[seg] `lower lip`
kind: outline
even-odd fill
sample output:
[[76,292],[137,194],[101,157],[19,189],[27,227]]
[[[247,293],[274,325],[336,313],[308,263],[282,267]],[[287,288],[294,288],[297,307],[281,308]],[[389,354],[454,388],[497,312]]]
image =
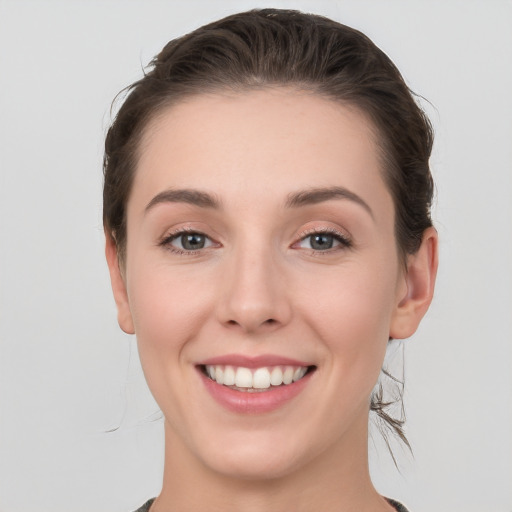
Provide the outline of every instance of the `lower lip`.
[[267,391],[247,392],[238,391],[219,384],[205,375],[200,369],[198,369],[201,377],[206,388],[211,395],[220,405],[229,410],[236,413],[247,414],[259,414],[273,411],[279,408],[297,396],[307,385],[313,372],[309,372],[301,379],[288,385],[283,385],[269,388]]

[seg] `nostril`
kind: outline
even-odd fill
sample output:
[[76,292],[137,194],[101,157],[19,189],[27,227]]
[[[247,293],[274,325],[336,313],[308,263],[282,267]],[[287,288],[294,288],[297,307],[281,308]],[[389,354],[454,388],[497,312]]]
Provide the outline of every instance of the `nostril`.
[[222,322],[225,327],[232,329],[240,329],[247,332],[257,332],[260,328],[264,333],[277,328],[282,324],[278,317],[267,317],[264,315],[260,315],[249,313],[245,315],[240,314],[238,318],[234,315],[228,317]]
[[[276,319],[271,318],[262,322],[260,325],[264,326],[265,325],[272,326],[278,323]],[[232,326],[236,326],[241,325],[241,323],[231,319],[227,321],[227,324]]]

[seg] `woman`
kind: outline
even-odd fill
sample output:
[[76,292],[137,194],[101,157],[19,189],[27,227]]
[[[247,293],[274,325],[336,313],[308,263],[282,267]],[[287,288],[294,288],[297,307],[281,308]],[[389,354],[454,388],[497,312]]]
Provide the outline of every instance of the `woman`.
[[136,334],[146,380],[164,415],[166,450],[162,493],[138,510],[156,512],[208,510],[237,511],[379,511],[406,510],[403,506],[376,493],[368,472],[367,438],[370,407],[395,426],[374,390],[389,340],[405,338],[413,334],[432,300],[437,264],[437,236],[429,216],[433,185],[428,164],[432,143],[431,126],[391,62],[365,35],[323,17],[270,9],[233,15],[169,43],[153,61],[151,72],[133,85],[106,137],[104,211],[107,257],[121,329]]

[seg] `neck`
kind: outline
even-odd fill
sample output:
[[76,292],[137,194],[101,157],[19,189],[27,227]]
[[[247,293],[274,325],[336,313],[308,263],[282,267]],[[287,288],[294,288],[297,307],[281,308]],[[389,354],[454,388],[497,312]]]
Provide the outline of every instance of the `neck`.
[[291,510],[298,512],[309,512],[316,509],[325,512],[337,512],[357,510],[361,512],[389,511],[393,510],[374,488],[369,477],[367,446],[367,421],[355,429],[334,447],[330,446],[319,456],[296,469],[281,476],[244,479],[214,471],[193,454],[166,422],[165,427],[166,452],[162,492],[151,508],[151,512],[169,512],[203,510],[214,512],[279,512]]

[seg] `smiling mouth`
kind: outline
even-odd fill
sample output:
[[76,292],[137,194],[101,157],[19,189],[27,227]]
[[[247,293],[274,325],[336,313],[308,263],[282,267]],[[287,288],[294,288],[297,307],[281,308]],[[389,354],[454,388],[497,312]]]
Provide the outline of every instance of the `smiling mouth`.
[[200,365],[202,373],[218,384],[225,386],[231,389],[243,392],[263,392],[275,388],[287,386],[302,379],[308,374],[315,370],[316,366],[268,366],[250,369],[245,367],[240,367],[228,365]]

